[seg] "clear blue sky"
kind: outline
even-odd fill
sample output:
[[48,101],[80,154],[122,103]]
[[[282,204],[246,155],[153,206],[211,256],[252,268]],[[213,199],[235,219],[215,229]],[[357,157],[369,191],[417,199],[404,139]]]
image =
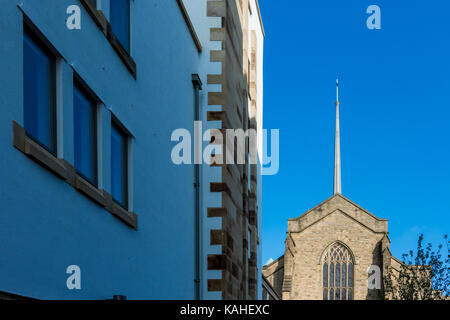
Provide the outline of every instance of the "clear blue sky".
[[[340,78],[342,177],[342,194],[381,218],[388,219],[392,253],[401,259],[401,254],[415,248],[418,234],[424,233],[426,242],[442,243],[443,233],[450,233],[450,27],[449,21],[450,1],[446,0],[375,0],[321,0],[259,0],[266,33],[264,64],[264,128],[280,128],[280,169],[277,175],[263,177],[263,264],[270,258],[276,259],[283,254],[288,218],[295,218],[332,195],[334,150],[335,77]],[[381,7],[381,30],[368,30],[366,8],[373,3]]]

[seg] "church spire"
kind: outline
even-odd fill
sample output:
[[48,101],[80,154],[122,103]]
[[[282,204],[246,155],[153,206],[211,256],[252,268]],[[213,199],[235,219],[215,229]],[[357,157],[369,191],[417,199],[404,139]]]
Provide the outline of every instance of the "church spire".
[[336,79],[336,114],[335,149],[335,153],[334,176],[334,194],[341,194],[341,167],[340,144],[340,134],[339,111],[339,98],[338,79]]

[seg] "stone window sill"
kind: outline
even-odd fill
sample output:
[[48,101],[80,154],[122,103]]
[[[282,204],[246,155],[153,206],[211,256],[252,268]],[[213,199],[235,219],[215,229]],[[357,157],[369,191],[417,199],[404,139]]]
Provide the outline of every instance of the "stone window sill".
[[101,10],[97,10],[88,0],[79,0],[85,9],[105,36],[122,61],[135,79],[137,78],[136,63],[130,55],[126,50],[120,43],[112,31],[111,26],[106,18],[103,14]]
[[93,201],[130,227],[137,230],[138,222],[137,215],[133,212],[128,211],[118,204],[114,202],[111,195],[103,189],[99,189],[77,174],[75,169],[70,163],[63,159],[59,159],[49,152],[26,135],[25,129],[13,120],[13,144],[16,148],[39,164],[47,169],[58,177],[64,180],[75,189],[86,196]]

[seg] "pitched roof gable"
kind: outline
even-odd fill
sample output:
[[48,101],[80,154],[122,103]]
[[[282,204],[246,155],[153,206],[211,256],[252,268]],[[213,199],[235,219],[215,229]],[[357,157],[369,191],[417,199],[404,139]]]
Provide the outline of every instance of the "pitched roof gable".
[[[288,219],[288,230],[294,232],[299,232],[311,226],[334,212],[339,211],[371,230],[375,232],[387,232],[387,219],[382,219],[377,217],[373,214],[358,205],[347,198],[339,194],[334,195],[308,211],[296,218]],[[338,204],[335,206],[332,205],[328,206],[333,200],[342,201],[343,205]],[[349,208],[353,208],[357,210],[349,210]],[[325,211],[322,210],[325,206]]]
[[296,218],[292,218],[288,219],[290,221],[297,220],[302,218],[311,212],[317,209],[333,199],[333,198],[338,197],[339,197],[347,201],[354,206],[358,208],[362,211],[366,213],[376,219],[382,221],[387,221],[387,219],[379,218],[367,210],[357,204],[346,197],[340,194],[334,194],[334,195],[317,205],[311,209],[310,209]]

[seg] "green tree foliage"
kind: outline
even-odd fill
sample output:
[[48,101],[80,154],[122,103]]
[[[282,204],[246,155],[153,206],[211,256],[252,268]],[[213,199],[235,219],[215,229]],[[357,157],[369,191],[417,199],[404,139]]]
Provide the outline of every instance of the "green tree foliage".
[[[439,245],[435,252],[430,242],[425,248],[423,242],[423,234],[419,234],[416,253],[411,250],[408,254],[402,254],[403,265],[401,263],[400,270],[395,270],[390,266],[387,271],[388,276],[384,278],[385,294],[385,298],[395,300],[439,300],[448,298],[450,294],[450,242],[447,235],[444,236],[445,246]],[[442,255],[442,251],[446,251],[446,254]]]

